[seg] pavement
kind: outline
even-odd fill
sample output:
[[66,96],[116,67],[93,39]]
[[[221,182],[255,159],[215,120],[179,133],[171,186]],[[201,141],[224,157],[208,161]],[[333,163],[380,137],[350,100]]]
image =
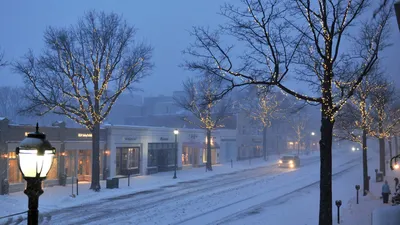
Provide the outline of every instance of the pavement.
[[[391,199],[391,195],[389,198],[389,204],[383,204],[383,200],[381,198],[381,189],[384,182],[375,182],[375,174],[370,174],[371,178],[370,183],[370,190],[367,196],[362,196],[362,186],[360,190],[359,203],[357,205],[356,197],[352,198],[347,204],[343,205],[341,220],[341,224],[348,225],[380,225],[393,224],[391,223],[373,223],[373,213],[375,217],[377,211],[387,212],[395,208],[395,206],[392,206]],[[400,171],[392,171],[387,167],[387,174],[383,179],[388,181],[392,193],[396,192],[395,191],[395,187],[394,178],[396,177],[400,178]]]

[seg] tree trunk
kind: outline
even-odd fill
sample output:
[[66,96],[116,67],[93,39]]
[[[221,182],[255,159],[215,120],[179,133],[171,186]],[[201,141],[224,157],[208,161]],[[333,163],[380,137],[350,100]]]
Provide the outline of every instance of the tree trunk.
[[363,192],[363,196],[366,196],[368,191],[369,191],[369,185],[368,170],[367,151],[367,133],[366,129],[363,130],[362,139],[362,148],[363,152],[362,156],[363,160],[363,187],[364,191]]
[[263,127],[263,152],[264,160],[266,161],[268,157],[267,154],[267,127]]
[[211,153],[211,129],[207,129],[207,151],[206,158],[207,156],[206,169],[208,171],[212,171],[212,167],[211,158],[212,160]]
[[399,149],[397,136],[394,136],[395,144],[395,154],[398,155],[399,153]]
[[322,105],[321,135],[320,146],[320,191],[319,214],[319,225],[332,225],[332,143],[333,129],[334,121],[330,121],[330,116],[325,114],[326,106]]
[[378,126],[379,126],[379,161],[380,170],[383,174],[384,177],[386,174],[385,157],[385,140],[383,136],[383,127],[382,122],[379,122]]
[[94,190],[95,192],[100,191],[101,187],[100,186],[100,167],[99,169],[100,163],[99,155],[100,149],[100,123],[94,123],[92,133],[92,179],[90,189]]
[[390,136],[388,139],[389,149],[390,160],[393,156],[392,147],[392,139]]
[[297,154],[299,157],[300,153],[300,141],[298,141],[297,150]]

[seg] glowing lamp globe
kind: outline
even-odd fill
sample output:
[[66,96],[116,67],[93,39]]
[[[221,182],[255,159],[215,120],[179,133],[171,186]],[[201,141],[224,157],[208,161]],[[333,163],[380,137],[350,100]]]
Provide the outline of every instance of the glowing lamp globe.
[[178,135],[179,134],[179,130],[177,129],[175,129],[174,132],[175,135]]
[[21,142],[19,147],[16,148],[16,154],[19,168],[24,178],[25,179],[34,178],[42,180],[46,179],[47,175],[50,170],[56,150],[54,147],[53,148],[47,139],[46,141],[46,135],[40,132],[39,132],[38,123],[36,126],[36,131],[28,134],[26,138]]

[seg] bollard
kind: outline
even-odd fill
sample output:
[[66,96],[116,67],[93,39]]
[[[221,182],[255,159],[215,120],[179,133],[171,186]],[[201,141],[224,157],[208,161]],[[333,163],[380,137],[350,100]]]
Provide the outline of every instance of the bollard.
[[130,186],[130,174],[128,174],[128,186]]
[[77,176],[76,183],[76,195],[78,196],[79,191],[78,193],[79,190],[78,189],[78,178]]
[[356,203],[359,204],[359,193],[360,185],[355,185],[356,193]]
[[231,168],[233,168],[233,160],[231,158]]
[[335,203],[337,207],[337,223],[340,224],[340,206],[342,205],[342,201],[340,200],[336,200]]

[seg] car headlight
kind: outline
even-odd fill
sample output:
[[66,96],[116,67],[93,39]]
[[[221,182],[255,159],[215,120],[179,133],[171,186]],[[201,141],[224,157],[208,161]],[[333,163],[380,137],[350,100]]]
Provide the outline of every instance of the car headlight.
[[281,164],[282,162],[283,164],[282,160],[277,161]]
[[290,159],[289,164],[293,164],[293,161],[291,160]]

